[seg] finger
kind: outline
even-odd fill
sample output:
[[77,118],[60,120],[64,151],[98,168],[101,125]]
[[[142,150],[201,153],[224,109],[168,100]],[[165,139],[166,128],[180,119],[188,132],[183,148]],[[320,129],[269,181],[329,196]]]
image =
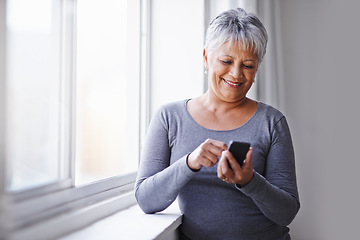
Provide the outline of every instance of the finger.
[[201,158],[207,159],[211,161],[217,161],[217,157],[221,155],[221,151],[211,142],[214,140],[208,139],[206,141],[201,144],[198,148],[199,152],[199,156],[203,157]]
[[215,155],[216,157],[220,157],[223,151],[227,150],[227,146],[226,143],[216,140],[212,139],[208,139],[205,141],[205,145],[208,147],[208,151]]
[[206,166],[210,167],[214,165],[218,162],[218,158],[217,154],[214,154],[214,151],[216,151],[211,149],[207,149],[203,151],[202,155],[204,163],[205,165],[206,163]]
[[221,141],[216,140],[212,139],[211,143],[217,147],[223,150],[224,151],[225,149],[226,151],[228,147],[227,144]]
[[218,165],[220,166],[220,169],[218,169],[222,172],[219,172],[221,176],[222,179],[226,179],[226,178],[230,179],[234,177],[234,173],[232,169],[230,168],[229,163],[229,157],[232,157],[230,152],[227,149],[225,152],[224,150],[220,159],[220,161]]
[[205,158],[206,162],[204,165],[210,167],[214,165],[218,162],[218,157],[220,157],[223,151],[227,149],[227,145],[223,142],[212,139],[208,139],[202,144],[201,149],[201,153],[204,158]]
[[196,169],[196,170],[201,168],[201,166],[211,167],[212,166],[217,163],[217,157],[213,154],[209,152],[205,143],[203,143],[191,153],[188,157],[188,164],[192,169]]
[[218,178],[222,179],[223,180],[226,178],[224,174],[223,173],[223,169],[222,171],[223,166],[222,165],[222,160],[223,162],[222,157],[219,161],[219,163],[217,169],[217,174]]
[[226,156],[226,151],[223,151],[221,158],[220,158],[217,171],[218,177],[224,181],[228,180],[229,178],[229,169],[228,162]]
[[201,164],[206,167],[211,167],[215,165],[216,165],[216,164],[218,160],[217,158],[212,158],[213,157],[209,158],[204,158],[201,160]]
[[207,139],[191,154],[190,155],[189,159],[190,165],[194,168],[198,169],[202,166],[211,167],[215,165],[218,161],[218,157],[220,157],[223,150],[227,149],[227,145],[223,142],[212,139]]
[[240,174],[236,177],[238,178],[234,180],[237,184],[244,185],[248,184],[251,180],[254,174],[254,171],[252,167],[252,154],[253,150],[254,149],[250,148],[246,155],[246,157],[243,163]]
[[254,148],[250,147],[248,153],[247,151],[246,157],[243,163],[243,167],[245,168],[252,169],[252,157],[253,149]]

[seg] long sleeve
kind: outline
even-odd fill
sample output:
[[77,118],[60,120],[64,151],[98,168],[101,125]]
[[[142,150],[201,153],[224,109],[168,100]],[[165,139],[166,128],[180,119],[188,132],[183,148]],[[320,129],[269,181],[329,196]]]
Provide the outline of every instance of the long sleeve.
[[294,152],[290,132],[285,117],[283,117],[275,126],[272,136],[272,144],[266,160],[266,168],[264,176],[260,175],[256,171],[251,182],[243,188],[238,189],[253,199],[255,203],[267,218],[280,225],[285,226],[291,223],[298,211],[300,207],[296,180]]
[[[191,239],[232,239],[237,236],[242,239],[287,239],[289,230],[287,226],[295,216],[299,208],[299,204],[296,181],[294,153],[289,129],[283,114],[270,106],[258,102],[258,110],[247,123],[235,129],[221,131],[204,128],[193,119],[187,110],[185,100],[164,105],[154,116],[148,130],[135,187],[135,195],[139,205],[145,213],[154,213],[164,210],[177,198],[181,210],[184,215],[181,229]],[[243,187],[238,189],[231,184],[227,184],[217,177],[217,165],[210,167],[202,167],[200,171],[194,172],[187,166],[186,157],[208,138],[228,143],[232,140],[251,143],[253,150],[253,167],[256,172],[250,183]]]
[[135,195],[139,205],[145,213],[153,213],[164,210],[166,208],[175,200],[180,190],[192,177],[195,173],[187,166],[186,159],[187,155],[184,156],[170,166],[170,153],[171,149],[170,144],[168,123],[167,123],[163,114],[159,111],[152,120],[148,130],[144,149],[143,150],[137,180],[135,186]]

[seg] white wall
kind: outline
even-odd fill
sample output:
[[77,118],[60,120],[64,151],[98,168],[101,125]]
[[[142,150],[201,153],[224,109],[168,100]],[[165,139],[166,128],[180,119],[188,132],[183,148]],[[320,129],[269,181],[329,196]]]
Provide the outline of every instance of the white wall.
[[292,131],[296,155],[298,180],[301,202],[301,208],[297,217],[291,226],[292,237],[296,240],[320,240],[359,239],[360,195],[359,179],[360,159],[359,153],[360,143],[360,101],[359,97],[360,83],[360,63],[359,59],[360,53],[360,16],[359,11],[360,5],[358,1],[319,0],[311,1],[282,0],[280,5],[284,53],[285,98],[286,102],[285,111]]
[[151,113],[154,113],[159,106],[167,102],[197,97],[203,93],[203,83],[204,72],[202,52],[203,48],[204,30],[204,1],[196,0],[184,0],[180,1],[168,0],[152,0],[151,19],[151,96]]

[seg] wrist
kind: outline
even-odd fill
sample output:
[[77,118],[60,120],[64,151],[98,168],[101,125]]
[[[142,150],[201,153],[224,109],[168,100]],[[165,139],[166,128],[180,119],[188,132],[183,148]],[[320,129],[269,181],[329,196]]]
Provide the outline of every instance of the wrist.
[[190,170],[194,171],[195,172],[199,171],[201,169],[201,165],[200,168],[196,168],[196,167],[190,165],[189,162],[189,157],[191,153],[189,153],[186,158],[186,163]]
[[238,184],[240,183],[235,184],[240,188],[242,188],[249,184],[253,178],[255,174],[253,170],[252,173],[252,174],[249,180],[244,183]]

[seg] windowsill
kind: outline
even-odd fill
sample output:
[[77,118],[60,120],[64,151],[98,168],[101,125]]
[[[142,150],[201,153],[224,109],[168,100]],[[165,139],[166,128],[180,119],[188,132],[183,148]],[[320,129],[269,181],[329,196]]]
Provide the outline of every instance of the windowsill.
[[144,214],[137,204],[127,209],[123,210],[97,222],[85,228],[70,234],[60,239],[62,240],[94,239],[135,239],[139,240],[158,239],[177,239],[176,230],[181,223],[182,219],[182,215],[178,207],[178,203],[174,202],[172,205],[162,212],[155,214]]

